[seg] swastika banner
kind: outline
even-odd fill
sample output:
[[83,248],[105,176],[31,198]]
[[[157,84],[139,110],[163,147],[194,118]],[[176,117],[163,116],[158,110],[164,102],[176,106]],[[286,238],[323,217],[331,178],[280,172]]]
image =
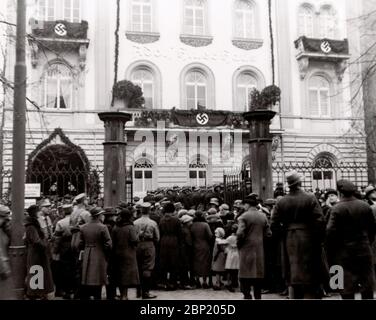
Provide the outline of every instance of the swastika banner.
[[172,110],[172,119],[173,123],[180,126],[197,127],[205,127],[224,126],[228,125],[230,121],[230,117],[229,113],[221,111],[203,110]]

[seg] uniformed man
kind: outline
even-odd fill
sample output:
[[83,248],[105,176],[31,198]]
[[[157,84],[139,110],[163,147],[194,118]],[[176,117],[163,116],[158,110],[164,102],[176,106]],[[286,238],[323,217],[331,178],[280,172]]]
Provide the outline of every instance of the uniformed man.
[[41,228],[45,235],[46,239],[50,240],[52,239],[53,231],[53,225],[50,216],[52,203],[51,205],[49,198],[42,200],[39,206],[41,211],[40,212],[38,219],[39,225],[40,223]]
[[152,299],[157,297],[150,293],[151,275],[155,265],[155,260],[156,256],[155,251],[155,244],[159,242],[160,236],[158,226],[156,222],[152,220],[149,216],[151,204],[148,202],[144,202],[141,206],[142,216],[134,222],[138,232],[140,241],[137,248],[137,260],[141,277],[141,292],[138,292],[138,296],[142,295],[142,299]]
[[62,207],[65,217],[57,222],[55,231],[54,236],[54,254],[58,256],[59,262],[59,280],[61,280],[61,288],[63,292],[63,299],[70,299],[73,297],[71,295],[78,289],[75,276],[76,276],[75,267],[76,269],[76,261],[74,253],[71,247],[72,236],[71,227],[71,214],[73,210],[72,204],[64,204]]
[[91,216],[89,212],[86,208],[87,204],[87,198],[85,193],[81,193],[83,194],[79,194],[74,200],[75,205],[76,204],[74,208],[71,216],[72,224],[75,226],[81,225],[87,223],[91,221]]

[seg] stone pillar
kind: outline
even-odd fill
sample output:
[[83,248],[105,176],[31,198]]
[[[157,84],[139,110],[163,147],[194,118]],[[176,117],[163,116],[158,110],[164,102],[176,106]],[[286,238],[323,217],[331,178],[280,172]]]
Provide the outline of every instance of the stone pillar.
[[125,201],[126,183],[126,144],[124,130],[125,123],[131,120],[132,115],[128,113],[118,112],[106,112],[98,114],[100,120],[104,122],[105,131],[104,154],[104,207],[116,207],[120,201]]
[[249,144],[249,148],[251,164],[252,191],[258,194],[261,199],[265,200],[273,197],[272,165],[272,136],[270,133],[270,128],[271,120],[275,117],[276,112],[266,109],[260,109],[248,112],[243,114],[244,119],[249,122],[250,137]]

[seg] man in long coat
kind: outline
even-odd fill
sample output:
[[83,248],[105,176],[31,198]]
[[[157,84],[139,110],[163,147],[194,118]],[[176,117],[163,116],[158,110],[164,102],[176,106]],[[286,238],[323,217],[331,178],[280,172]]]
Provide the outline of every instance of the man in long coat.
[[373,293],[375,278],[374,273],[371,244],[374,242],[376,221],[372,211],[369,205],[361,200],[355,199],[354,194],[357,188],[351,182],[344,180],[339,180],[337,186],[342,201],[332,208],[327,228],[329,254],[334,256],[334,263],[342,267],[344,271],[344,287],[341,293],[343,299],[355,299],[355,293],[359,287],[362,295],[362,299],[373,299]]
[[320,278],[322,266],[321,253],[321,247],[325,232],[325,224],[322,210],[316,198],[313,194],[308,194],[301,189],[301,180],[299,174],[295,172],[291,172],[286,177],[290,190],[289,194],[280,199],[275,206],[271,221],[271,226],[273,231],[280,232],[285,241],[288,260],[288,272],[290,276],[289,282],[293,289],[293,298],[297,299],[308,298],[317,298],[320,282]]
[[265,273],[264,242],[264,238],[271,236],[271,233],[268,221],[265,215],[256,208],[258,203],[256,194],[253,194],[245,199],[244,204],[245,212],[239,218],[238,222],[237,239],[239,251],[239,277],[241,286],[241,290],[245,299],[252,299],[252,296],[250,292],[251,286],[253,286],[255,299],[261,299],[262,280],[264,279]]
[[[164,206],[164,215],[161,220],[159,225],[160,235],[160,267],[162,272],[163,272],[166,283],[166,289],[171,290],[176,290],[177,286],[177,280],[179,269],[180,264],[179,257],[179,252],[182,239],[182,227],[180,221],[178,217],[174,215],[175,208],[172,203],[169,203]],[[168,281],[167,279],[167,272],[170,276]]]
[[83,250],[82,277],[82,281],[83,289],[81,299],[88,299],[93,296],[97,300],[101,300],[101,295],[102,287],[108,284],[107,275],[107,260],[112,248],[112,241],[107,227],[101,221],[101,215],[105,212],[101,208],[95,207],[90,212],[92,219],[90,222],[82,226],[80,230],[80,239],[79,248]]
[[139,268],[139,272],[141,277],[141,292],[138,293],[138,297],[141,293],[143,299],[152,299],[157,297],[150,293],[152,271],[154,270],[155,264],[156,253],[155,244],[159,242],[160,238],[159,229],[157,223],[153,220],[149,216],[151,204],[145,201],[142,205],[142,216],[134,222],[134,224],[138,232],[139,238],[139,243],[137,249],[137,260]]

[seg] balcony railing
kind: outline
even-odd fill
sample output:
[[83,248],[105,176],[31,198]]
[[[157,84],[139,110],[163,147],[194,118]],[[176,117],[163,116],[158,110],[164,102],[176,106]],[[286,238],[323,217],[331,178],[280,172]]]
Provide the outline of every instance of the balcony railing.
[[311,61],[322,61],[334,63],[337,75],[340,81],[341,81],[347,65],[347,61],[350,57],[348,39],[341,40],[321,39],[309,38],[302,36],[295,41],[294,44],[297,51],[296,59],[298,59],[301,78],[304,79],[307,73]]

